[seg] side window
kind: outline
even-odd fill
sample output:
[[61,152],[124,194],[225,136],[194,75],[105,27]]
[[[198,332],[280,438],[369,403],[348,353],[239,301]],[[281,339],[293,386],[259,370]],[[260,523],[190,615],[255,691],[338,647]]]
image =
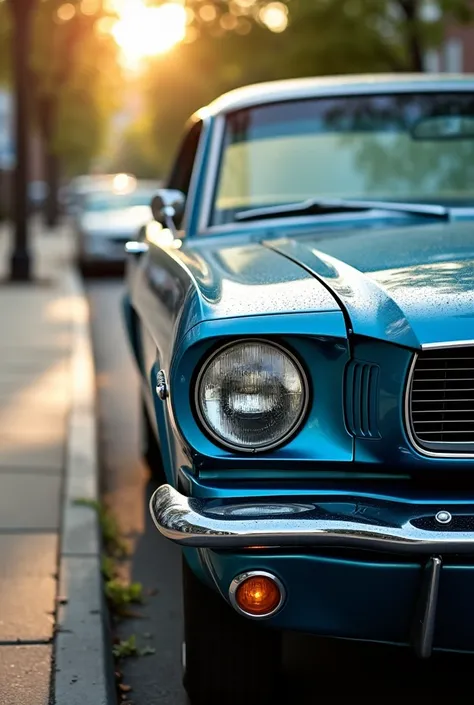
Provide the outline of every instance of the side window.
[[202,129],[202,120],[193,124],[187,133],[181,145],[167,184],[167,188],[181,190],[187,197],[189,189],[195,158]]

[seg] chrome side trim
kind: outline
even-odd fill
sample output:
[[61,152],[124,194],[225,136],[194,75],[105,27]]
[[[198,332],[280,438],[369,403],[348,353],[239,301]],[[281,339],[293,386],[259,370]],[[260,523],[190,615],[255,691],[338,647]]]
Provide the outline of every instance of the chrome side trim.
[[[437,451],[428,450],[420,445],[413,431],[411,419],[411,392],[412,382],[415,366],[419,355],[415,353],[408,374],[405,393],[404,412],[405,427],[409,441],[415,450],[421,455],[434,458],[446,458],[469,459],[474,458],[474,453]],[[450,347],[458,347],[458,343],[448,343],[438,344],[428,344],[433,345],[438,349]],[[465,346],[469,344],[474,345],[474,340],[469,343],[459,343],[459,346]],[[422,350],[434,348],[426,348],[422,346]],[[443,443],[443,446],[448,445]]]
[[210,126],[211,131],[208,160],[205,166],[205,176],[199,217],[197,226],[198,236],[207,228],[210,219],[213,203],[214,191],[217,183],[217,179],[225,130],[225,118],[221,115],[217,115],[214,119],[214,124]]
[[[235,610],[246,617],[252,619],[264,619],[273,616],[280,611],[283,606],[286,599],[286,591],[284,586],[280,579],[270,572],[261,570],[253,570],[237,575],[232,581],[229,588],[229,601]],[[278,586],[280,593],[280,601],[272,611],[266,614],[258,615],[250,613],[242,609],[238,604],[236,598],[237,591],[241,583],[247,579],[256,576],[262,576],[270,579]]]
[[[308,500],[261,503],[255,500],[241,500],[237,507],[225,502],[219,504],[218,500],[206,500],[185,497],[169,485],[162,485],[153,495],[150,501],[150,511],[155,524],[160,532],[167,538],[181,545],[201,548],[228,549],[249,548],[253,546],[272,547],[318,547],[353,548],[399,554],[427,555],[452,553],[474,554],[474,531],[427,529],[419,528],[413,523],[418,517],[411,519],[399,515],[397,523],[395,508],[397,503],[382,502],[375,504],[370,512],[359,511],[355,513],[333,517],[315,502]],[[424,507],[420,512],[423,517],[431,512],[433,517],[441,507]],[[383,520],[384,510],[387,521]]]
[[446,349],[462,347],[474,346],[474,340],[465,340],[463,341],[455,341],[441,342],[422,344],[421,348],[423,351],[439,349]]
[[192,116],[189,122],[189,128],[185,135],[189,135],[189,130],[193,128],[200,120],[202,124],[197,147],[189,186],[185,201],[185,209],[180,227],[180,231],[188,233],[188,224],[193,221],[193,213],[196,206],[190,204],[195,204],[197,187],[202,169],[203,169],[206,141],[210,129],[209,118],[203,119]]

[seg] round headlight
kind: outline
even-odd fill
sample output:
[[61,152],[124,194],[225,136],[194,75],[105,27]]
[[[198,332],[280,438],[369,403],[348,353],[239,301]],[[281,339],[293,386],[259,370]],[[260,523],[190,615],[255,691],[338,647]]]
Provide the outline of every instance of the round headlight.
[[308,402],[307,382],[299,362],[287,351],[274,344],[255,340],[230,344],[213,355],[202,370],[197,382],[196,397],[197,409],[202,422],[210,434],[224,445],[243,451],[262,451],[283,443],[296,429],[301,422]]

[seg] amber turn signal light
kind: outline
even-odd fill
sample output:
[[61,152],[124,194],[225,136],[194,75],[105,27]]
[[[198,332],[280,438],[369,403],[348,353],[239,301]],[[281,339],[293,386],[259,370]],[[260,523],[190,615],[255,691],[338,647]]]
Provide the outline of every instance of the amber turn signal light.
[[263,617],[268,616],[276,612],[282,603],[283,599],[283,588],[278,580],[270,574],[262,572],[255,572],[238,576],[233,582],[233,589],[231,588],[231,599],[237,609],[247,615],[255,617]]

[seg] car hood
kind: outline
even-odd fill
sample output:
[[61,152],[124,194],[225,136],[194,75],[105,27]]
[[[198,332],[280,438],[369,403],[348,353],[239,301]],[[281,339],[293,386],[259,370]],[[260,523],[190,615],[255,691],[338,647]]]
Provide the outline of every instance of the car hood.
[[356,334],[364,335],[415,348],[432,343],[474,340],[474,222],[464,222],[422,225],[412,227],[355,229],[348,231],[320,231],[307,235],[265,241],[266,247],[279,252],[308,270],[330,290],[346,314],[348,324]]
[[110,234],[127,232],[131,233],[135,233],[137,229],[148,222],[151,218],[151,210],[149,206],[136,206],[124,209],[96,212],[84,212],[80,221],[81,229],[87,232]]

